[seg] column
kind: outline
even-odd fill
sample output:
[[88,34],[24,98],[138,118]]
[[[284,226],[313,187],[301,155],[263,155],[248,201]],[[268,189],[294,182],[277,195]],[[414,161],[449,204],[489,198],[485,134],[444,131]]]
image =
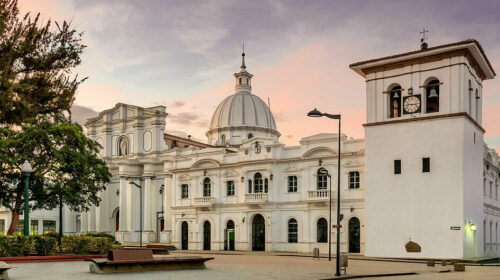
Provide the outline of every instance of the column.
[[164,225],[165,224],[164,230],[161,235],[161,242],[171,242],[171,238],[173,226],[172,212],[171,211],[173,193],[172,180],[172,174],[165,174],[164,183],[163,206]]
[[143,193],[143,213],[144,231],[153,231],[152,227],[151,218],[151,204],[152,206],[151,197],[152,193],[151,182],[151,177],[145,177],[145,183]]
[[129,229],[128,217],[127,212],[127,208],[129,208],[127,204],[127,190],[126,185],[127,181],[125,177],[120,177],[120,184],[119,191],[120,189],[119,200],[119,231],[128,231]]

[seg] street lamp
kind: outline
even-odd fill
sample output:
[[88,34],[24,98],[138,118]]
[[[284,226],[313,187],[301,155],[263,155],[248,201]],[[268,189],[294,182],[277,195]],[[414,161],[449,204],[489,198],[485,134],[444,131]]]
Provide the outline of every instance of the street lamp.
[[332,205],[331,190],[332,180],[331,176],[328,172],[324,167],[322,167],[317,171],[321,174],[327,175],[330,180],[329,195],[329,225],[328,223],[329,233],[328,241],[329,249],[329,261],[331,261],[331,223]]
[[140,246],[142,249],[142,242],[143,224],[143,215],[142,198],[142,187],[136,183],[132,181],[131,184],[139,188],[140,190]]
[[340,178],[341,172],[340,174],[341,158],[341,114],[334,114],[322,113],[315,108],[315,109],[311,111],[306,115],[309,117],[326,117],[332,119],[338,119],[338,186],[337,191],[338,189],[337,200],[338,198],[337,207],[337,228],[336,261],[336,272],[335,276],[340,276],[340,200]]
[[25,236],[29,236],[29,224],[30,226],[29,217],[29,177],[33,170],[31,165],[26,159],[21,168],[22,173],[25,177],[25,192],[24,196],[25,200],[24,211],[24,234]]

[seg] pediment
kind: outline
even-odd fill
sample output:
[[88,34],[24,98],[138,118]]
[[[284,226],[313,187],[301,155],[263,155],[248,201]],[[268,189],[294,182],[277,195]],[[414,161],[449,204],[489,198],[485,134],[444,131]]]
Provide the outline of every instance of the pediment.
[[364,165],[360,162],[355,160],[349,160],[345,162],[344,162],[343,166],[346,167],[360,167]]
[[190,167],[193,168],[201,168],[199,169],[206,168],[215,168],[220,166],[220,165],[217,161],[209,159],[204,159],[196,162]]
[[302,169],[296,164],[290,164],[284,171],[288,173],[294,172],[298,172]]
[[311,149],[306,152],[302,155],[302,158],[317,158],[326,157],[335,156],[338,154],[333,149],[326,147],[317,147],[312,149]]
[[178,179],[178,180],[182,182],[189,181],[191,180],[191,176],[190,176],[186,174],[183,174],[179,176]]
[[228,170],[224,171],[223,176],[226,178],[230,178],[239,176],[238,175],[238,173],[236,171],[232,170]]

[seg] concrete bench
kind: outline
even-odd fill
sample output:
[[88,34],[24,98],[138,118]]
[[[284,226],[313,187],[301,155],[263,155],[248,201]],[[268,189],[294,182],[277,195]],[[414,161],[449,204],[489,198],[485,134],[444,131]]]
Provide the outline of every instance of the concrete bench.
[[90,261],[90,272],[101,274],[107,273],[132,272],[166,270],[183,269],[198,269],[205,268],[205,262],[215,258],[206,258],[197,256],[175,257],[170,257],[154,258],[151,249],[137,249],[135,250],[119,250],[109,251],[107,259],[86,259],[86,261]]
[[9,278],[7,270],[11,269],[12,268],[16,268],[16,266],[10,265],[4,262],[0,262],[0,280],[8,280]]

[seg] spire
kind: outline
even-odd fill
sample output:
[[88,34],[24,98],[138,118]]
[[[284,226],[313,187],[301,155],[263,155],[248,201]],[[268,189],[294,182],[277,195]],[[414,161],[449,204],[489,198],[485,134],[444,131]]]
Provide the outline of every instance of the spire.
[[242,59],[242,63],[240,68],[242,69],[246,69],[245,60],[244,44],[243,42],[243,46]]

